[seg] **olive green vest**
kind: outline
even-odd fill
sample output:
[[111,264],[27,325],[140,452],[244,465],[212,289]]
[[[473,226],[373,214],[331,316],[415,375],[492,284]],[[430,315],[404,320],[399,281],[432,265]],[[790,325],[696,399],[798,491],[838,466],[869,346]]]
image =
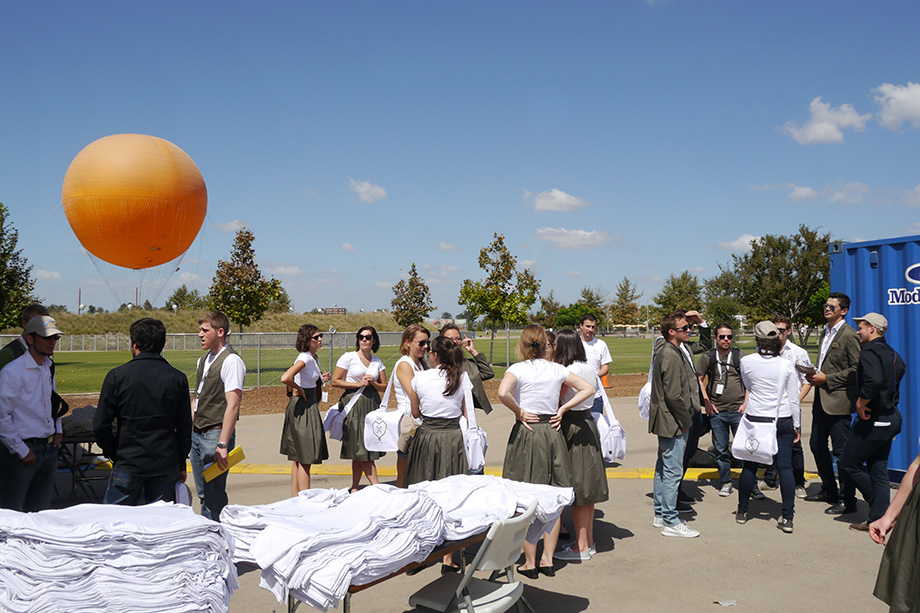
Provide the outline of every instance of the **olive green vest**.
[[223,361],[231,354],[237,354],[228,345],[225,351],[222,351],[209,367],[207,375],[202,383],[204,367],[208,353],[201,358],[198,363],[196,379],[196,394],[197,408],[193,425],[200,430],[208,429],[222,424],[227,406],[224,384],[220,376]]

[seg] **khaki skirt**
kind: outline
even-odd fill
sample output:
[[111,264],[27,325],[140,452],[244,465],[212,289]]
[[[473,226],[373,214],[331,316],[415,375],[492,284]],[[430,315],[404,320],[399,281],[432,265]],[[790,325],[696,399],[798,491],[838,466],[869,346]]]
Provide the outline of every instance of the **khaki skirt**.
[[609,499],[608,483],[599,442],[599,435],[596,424],[590,410],[585,411],[567,411],[562,418],[561,431],[567,446],[572,469],[572,485],[575,495],[575,505],[585,505],[603,502]]
[[[367,451],[364,440],[365,422],[366,415],[380,406],[380,395],[373,387],[367,386],[361,396],[356,402],[346,417],[343,425],[340,458],[356,461],[374,461],[384,456],[384,453]],[[340,400],[339,405],[340,410],[346,406],[357,389],[344,393]]]
[[454,475],[467,474],[469,467],[459,419],[425,417],[421,426],[417,428],[408,453],[406,480],[406,486],[419,482],[436,480]]
[[316,388],[303,390],[307,393],[307,397],[292,397],[287,405],[282,432],[280,450],[291,461],[303,464],[320,464],[329,457],[328,449],[323,426],[323,422],[318,409]]
[[571,464],[565,440],[560,432],[555,430],[549,423],[549,416],[540,415],[540,422],[530,424],[532,431],[527,429],[519,419],[513,427],[509,439],[503,465],[503,478],[523,482],[564,487],[572,487]]

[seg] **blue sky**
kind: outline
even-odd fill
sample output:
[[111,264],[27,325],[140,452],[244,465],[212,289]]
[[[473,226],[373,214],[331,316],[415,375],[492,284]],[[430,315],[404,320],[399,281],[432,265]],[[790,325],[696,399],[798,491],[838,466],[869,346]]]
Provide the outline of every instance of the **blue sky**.
[[208,215],[198,237],[154,304],[160,305],[180,282],[206,292],[219,258],[228,258],[235,229],[242,223],[252,230],[262,272],[281,279],[299,311],[336,304],[353,310],[389,307],[393,286],[414,261],[431,288],[437,310],[455,313],[461,280],[483,278],[476,259],[496,231],[504,234],[511,250],[564,304],[576,300],[581,287],[593,284],[611,292],[626,275],[651,299],[668,275],[688,270],[706,279],[754,236],[794,233],[802,222],[846,241],[920,234],[920,83],[917,2],[728,2],[675,0],[596,2],[0,2],[0,77],[0,201],[8,206],[43,300],[76,308],[79,287],[85,304],[115,308],[117,300],[71,231],[60,204],[64,173],[81,148],[106,135],[129,132],[155,135],[177,144],[196,161],[209,189]]

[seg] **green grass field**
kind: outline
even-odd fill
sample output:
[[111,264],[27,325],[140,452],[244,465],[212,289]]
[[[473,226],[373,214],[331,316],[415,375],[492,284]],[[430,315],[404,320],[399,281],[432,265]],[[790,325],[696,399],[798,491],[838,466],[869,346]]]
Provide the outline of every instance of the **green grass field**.
[[[78,352],[58,351],[55,356],[58,391],[65,394],[80,393],[98,393],[107,371],[130,360],[129,351],[116,351]],[[290,366],[298,353],[291,349],[246,349],[239,352],[247,365],[246,387],[260,387],[280,385],[280,377]],[[607,337],[602,339],[607,343],[613,358],[611,369],[612,375],[633,374],[644,374],[648,371],[652,345],[652,338],[621,338]],[[185,373],[194,385],[196,363],[201,351],[178,351],[166,350],[163,355],[171,364]],[[492,358],[497,378],[503,376],[508,355],[506,338],[496,338]],[[347,349],[336,347],[331,354],[328,348],[320,349],[319,358],[324,370],[334,367],[335,362]],[[377,354],[385,363],[389,372],[399,357],[398,348],[384,345]],[[475,342],[477,350],[489,356],[489,338],[478,338]],[[753,338],[742,338],[736,342],[745,354],[753,349]],[[807,348],[812,355],[812,360],[816,359],[817,346],[811,342]],[[511,338],[511,362],[516,361],[514,357],[516,338]]]

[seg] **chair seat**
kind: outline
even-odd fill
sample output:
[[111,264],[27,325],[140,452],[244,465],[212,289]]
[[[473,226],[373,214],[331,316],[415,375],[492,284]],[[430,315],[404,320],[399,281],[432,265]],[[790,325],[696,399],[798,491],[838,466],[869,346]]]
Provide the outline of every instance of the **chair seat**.
[[[499,583],[473,578],[468,586],[474,609],[476,613],[485,613],[506,611],[517,602],[523,591],[523,586],[522,582]],[[409,605],[446,613],[451,613],[459,611],[466,611],[466,607],[461,607],[465,601],[460,600],[448,611],[447,606],[454,595],[462,579],[462,575],[456,574],[448,574],[422,588],[409,598]]]

